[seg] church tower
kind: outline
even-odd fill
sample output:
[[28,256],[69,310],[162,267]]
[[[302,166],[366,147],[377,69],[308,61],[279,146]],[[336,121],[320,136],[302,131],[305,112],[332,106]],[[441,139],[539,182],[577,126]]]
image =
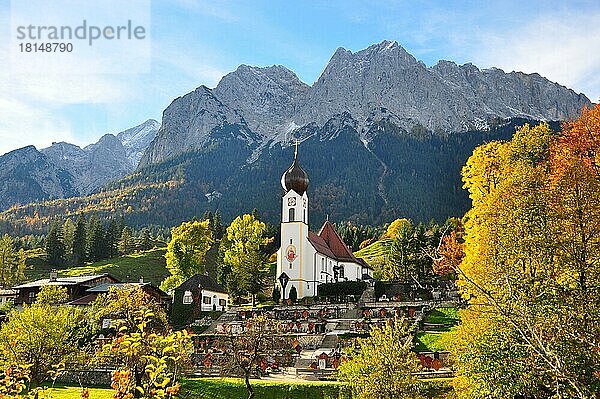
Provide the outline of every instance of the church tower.
[[310,279],[305,278],[308,271],[303,268],[311,268],[310,261],[307,257],[310,253],[308,240],[308,200],[307,191],[309,183],[308,175],[301,167],[298,160],[298,142],[296,142],[293,163],[282,176],[281,183],[285,193],[282,198],[281,231],[281,244],[278,256],[278,281],[281,288],[282,298],[288,299],[291,286],[295,287],[299,298],[303,297],[308,286],[310,289]]

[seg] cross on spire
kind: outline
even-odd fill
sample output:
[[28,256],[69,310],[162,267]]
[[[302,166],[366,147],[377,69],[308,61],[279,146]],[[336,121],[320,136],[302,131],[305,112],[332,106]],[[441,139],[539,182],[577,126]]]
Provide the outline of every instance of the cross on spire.
[[297,159],[298,151],[298,147],[300,143],[300,140],[296,139],[294,145],[295,145],[294,158],[295,159]]

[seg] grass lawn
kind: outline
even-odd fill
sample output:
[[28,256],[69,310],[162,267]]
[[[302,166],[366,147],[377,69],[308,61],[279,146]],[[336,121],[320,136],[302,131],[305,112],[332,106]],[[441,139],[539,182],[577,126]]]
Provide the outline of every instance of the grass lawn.
[[[50,390],[51,399],[75,399],[80,398],[81,390],[80,386],[56,386]],[[109,388],[90,388],[90,399],[111,399],[114,391]]]
[[169,273],[166,268],[166,262],[164,256],[166,250],[164,247],[152,250],[124,256],[83,266],[71,268],[60,272],[61,275],[72,276],[95,274],[108,273],[120,281],[138,281],[140,277],[144,277],[144,280],[159,285],[163,279],[169,275]]
[[[254,387],[256,399],[337,399],[339,394],[337,382],[305,381],[280,382],[259,380],[252,380],[250,384]],[[234,378],[196,378],[182,381],[182,390],[178,396],[179,399],[246,399],[247,395],[243,380]],[[451,390],[448,379],[424,380],[425,395],[430,398],[441,398]],[[51,393],[51,399],[76,399],[80,397],[81,388],[77,386],[56,386]],[[113,390],[107,388],[90,388],[90,399],[112,399]]]
[[[307,381],[289,382],[276,382],[270,381],[252,380],[251,383],[254,388],[256,398],[265,399],[337,399],[338,395],[338,384],[330,382],[311,382]],[[243,399],[247,398],[247,394],[244,383],[242,379],[228,378],[201,378],[185,380],[182,385],[182,393],[178,396],[182,399]]]
[[383,239],[378,241],[377,241],[366,247],[354,253],[358,257],[362,258],[370,265],[380,263],[384,261],[389,253],[389,248],[392,242],[392,239]]
[[451,327],[457,324],[460,320],[457,309],[452,307],[448,308],[437,308],[428,313],[425,317],[424,321],[425,323],[440,324],[444,324]]
[[[166,262],[164,256],[167,248],[156,248],[151,250],[128,255],[75,267],[67,267],[59,270],[59,275],[64,276],[74,276],[96,274],[108,273],[121,281],[138,281],[140,277],[144,277],[144,280],[159,285],[162,281],[169,273],[166,268]],[[28,280],[33,280],[43,278],[48,278],[49,273],[52,268],[46,263],[44,250],[37,250],[29,251],[27,261],[28,269],[26,273]]]
[[442,337],[447,333],[441,332],[434,332],[428,331],[426,332],[420,332],[416,334],[415,341],[415,351],[419,352],[426,351],[436,352],[446,351],[447,349],[444,344]]

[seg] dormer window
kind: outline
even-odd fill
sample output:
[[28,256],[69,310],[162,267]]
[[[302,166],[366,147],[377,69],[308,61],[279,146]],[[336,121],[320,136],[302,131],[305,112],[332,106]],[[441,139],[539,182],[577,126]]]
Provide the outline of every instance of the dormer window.
[[193,300],[192,294],[191,291],[185,291],[183,297],[183,304],[186,305],[192,304]]

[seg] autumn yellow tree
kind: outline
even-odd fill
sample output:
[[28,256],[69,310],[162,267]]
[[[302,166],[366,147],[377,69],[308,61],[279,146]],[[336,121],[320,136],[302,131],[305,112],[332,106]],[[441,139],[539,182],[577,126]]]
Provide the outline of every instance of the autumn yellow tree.
[[[463,170],[463,180],[472,200],[472,208],[465,216],[465,257],[457,267],[461,292],[470,305],[462,314],[462,323],[454,333],[453,352],[458,376],[453,383],[460,398],[561,397],[593,398],[600,391],[598,342],[600,327],[599,309],[600,229],[600,188],[597,170],[598,139],[600,132],[597,116],[600,111],[597,107],[582,116],[579,120],[565,125],[561,133],[555,133],[545,124],[520,127],[509,142],[492,142],[476,149]],[[589,138],[582,143],[582,129]]]
[[421,369],[415,353],[411,351],[412,345],[412,337],[409,331],[407,320],[401,319],[395,319],[381,327],[374,326],[371,330],[369,338],[359,339],[359,352],[350,360],[342,363],[338,370],[338,378],[342,383],[342,392],[353,398],[360,399],[396,399],[421,398],[420,387],[418,380],[413,374]]

